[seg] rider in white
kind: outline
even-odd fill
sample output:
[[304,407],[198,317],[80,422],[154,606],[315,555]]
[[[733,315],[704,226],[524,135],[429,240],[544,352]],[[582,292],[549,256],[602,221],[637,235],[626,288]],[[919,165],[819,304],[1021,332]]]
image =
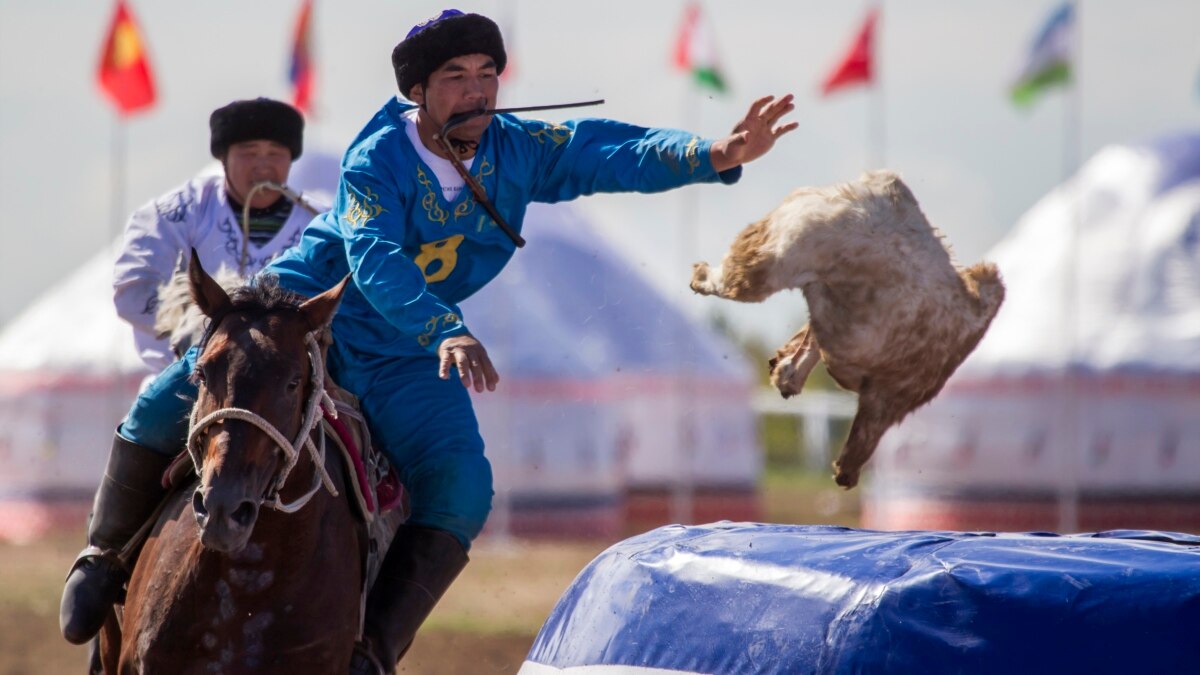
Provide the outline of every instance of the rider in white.
[[[275,190],[261,189],[251,193],[255,184],[266,181],[285,186],[292,163],[301,156],[304,120],[298,112],[289,105],[264,98],[234,102],[211,113],[211,154],[222,163],[223,172],[206,172],[134,211],[126,227],[123,245],[114,269],[114,299],[119,316],[132,325],[139,354],[152,372],[159,372],[174,359],[167,341],[156,337],[154,327],[159,288],[187,265],[191,249],[196,249],[205,270],[213,274],[223,267],[239,273],[243,278],[254,274],[283,251],[298,242],[302,230],[316,214],[327,211],[330,205],[321,198],[301,194],[299,205]],[[243,208],[248,194],[250,203],[249,222],[243,222]]]
[[[285,188],[292,162],[301,156],[304,121],[300,113],[287,104],[263,98],[234,102],[211,113],[211,154],[222,163],[223,172],[194,179],[135,212],[126,230],[124,246],[114,270],[114,294],[118,313],[133,325],[143,360],[157,373],[174,360],[167,345],[154,337],[153,326],[159,287],[187,264],[194,247],[205,269],[211,272],[223,266],[250,276],[294,243],[315,214],[328,210],[328,203],[299,196],[299,205],[277,190],[255,188],[265,180]],[[60,615],[63,635],[77,645],[94,638],[128,575],[122,550],[165,495],[160,479],[172,456],[142,446],[116,434],[88,526],[87,546],[74,563],[65,586]],[[249,207],[248,218],[242,219],[245,206]]]

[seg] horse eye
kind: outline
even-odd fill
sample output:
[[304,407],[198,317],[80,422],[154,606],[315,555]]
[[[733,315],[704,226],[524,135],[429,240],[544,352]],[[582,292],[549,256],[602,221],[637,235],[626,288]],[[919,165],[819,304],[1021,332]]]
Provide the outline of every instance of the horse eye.
[[301,379],[298,377],[288,383],[287,388],[289,392],[294,391],[298,389],[301,383]]

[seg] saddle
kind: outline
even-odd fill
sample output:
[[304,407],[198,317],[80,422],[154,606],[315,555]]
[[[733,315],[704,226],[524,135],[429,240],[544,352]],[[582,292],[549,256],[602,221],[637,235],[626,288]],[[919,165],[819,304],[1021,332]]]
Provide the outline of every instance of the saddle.
[[347,466],[353,469],[354,479],[347,481],[352,486],[360,516],[369,524],[376,518],[400,506],[401,514],[407,514],[407,495],[395,472],[391,468],[385,456],[370,443],[370,435],[356,396],[327,379],[326,390],[335,405],[334,413],[323,409],[324,417],[321,428],[340,450]]

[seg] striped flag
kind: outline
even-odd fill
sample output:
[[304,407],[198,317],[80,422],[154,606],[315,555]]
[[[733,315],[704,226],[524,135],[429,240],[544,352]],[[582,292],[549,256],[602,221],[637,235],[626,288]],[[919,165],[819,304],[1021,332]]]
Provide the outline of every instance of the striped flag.
[[822,95],[826,96],[839,89],[860,84],[869,85],[873,78],[874,34],[879,11],[877,8],[872,8],[865,18],[863,23],[846,53],[822,83]]
[[156,93],[144,43],[136,22],[123,0],[117,0],[114,16],[107,35],[97,74],[97,80],[101,89],[114,104],[121,115],[126,116],[150,107],[156,102]]
[[700,86],[722,93],[728,90],[726,81],[719,68],[714,37],[708,22],[702,12],[698,2],[691,2],[686,6],[684,18],[677,37],[674,52],[674,63],[679,68],[690,72]]
[[312,60],[312,41],[311,34],[312,0],[304,0],[295,28],[289,74],[289,79],[293,88],[293,106],[304,113],[309,113],[311,106],[314,75],[314,68]]
[[1074,11],[1071,3],[1065,3],[1056,9],[1041,29],[1033,43],[1026,63],[1010,91],[1011,98],[1018,106],[1029,106],[1041,92],[1053,86],[1064,86],[1071,81],[1071,55],[1074,38]]

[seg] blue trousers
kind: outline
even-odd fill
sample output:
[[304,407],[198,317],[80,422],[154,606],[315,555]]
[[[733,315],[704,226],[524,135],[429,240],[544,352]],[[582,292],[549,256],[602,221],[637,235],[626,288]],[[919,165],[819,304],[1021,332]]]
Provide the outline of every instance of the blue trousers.
[[[375,444],[386,454],[409,493],[412,512],[408,523],[450,531],[467,549],[482,529],[492,505],[492,474],[467,389],[461,384],[455,370],[447,381],[437,377],[438,363],[434,355],[397,358],[369,355],[338,346],[336,318],[334,322],[335,344],[329,349],[328,368],[335,381],[358,396]],[[119,429],[122,436],[140,445],[173,455],[181,451],[186,441],[188,419],[198,388],[189,379],[199,352],[194,346],[182,359],[167,367],[138,397]]]

